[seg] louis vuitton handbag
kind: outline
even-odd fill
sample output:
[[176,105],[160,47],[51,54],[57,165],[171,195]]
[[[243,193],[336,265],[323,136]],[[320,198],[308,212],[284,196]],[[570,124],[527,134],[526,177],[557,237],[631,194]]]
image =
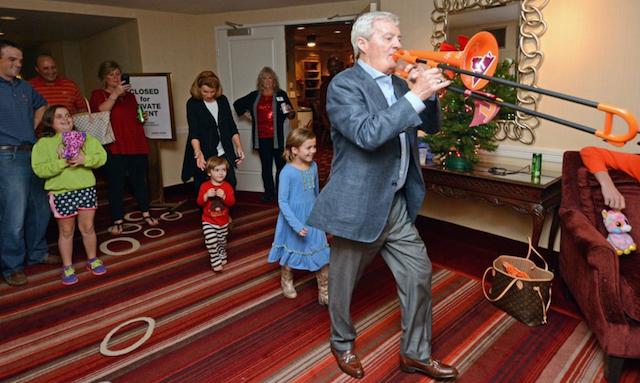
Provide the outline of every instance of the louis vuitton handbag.
[[98,140],[102,145],[106,145],[115,142],[115,137],[110,120],[110,111],[92,113],[88,100],[85,98],[88,112],[76,114],[72,116],[76,129],[92,136]]
[[[554,275],[548,268],[546,261],[532,245],[529,237],[529,250],[526,258],[515,256],[502,255],[493,261],[493,265],[486,270],[483,276],[482,283],[483,292],[487,300],[516,319],[529,326],[535,326],[547,323],[547,314],[551,301],[551,288]],[[530,258],[532,251],[544,262],[544,269],[537,266]],[[485,278],[490,271],[492,278],[491,287],[487,293],[485,286]]]

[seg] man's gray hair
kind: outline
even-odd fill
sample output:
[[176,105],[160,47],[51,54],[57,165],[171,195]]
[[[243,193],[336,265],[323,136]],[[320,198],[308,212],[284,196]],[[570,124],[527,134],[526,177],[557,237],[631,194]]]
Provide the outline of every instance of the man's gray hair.
[[372,36],[374,32],[372,25],[376,20],[389,20],[395,23],[396,27],[400,25],[400,20],[398,16],[392,13],[388,12],[376,11],[378,12],[370,12],[360,15],[356,20],[352,28],[351,35],[351,42],[353,47],[355,60],[359,59],[360,52],[357,46],[357,41],[361,37],[368,41]]

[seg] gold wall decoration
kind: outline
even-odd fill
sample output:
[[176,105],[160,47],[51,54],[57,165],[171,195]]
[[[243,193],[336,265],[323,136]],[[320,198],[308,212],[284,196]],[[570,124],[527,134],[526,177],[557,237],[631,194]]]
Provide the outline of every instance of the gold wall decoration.
[[[517,59],[517,81],[522,84],[536,87],[538,76],[538,72],[542,65],[544,58],[540,43],[540,37],[545,33],[547,26],[541,11],[550,0],[434,0],[434,10],[431,15],[433,26],[431,41],[434,48],[438,49],[442,43],[447,41],[449,14],[474,9],[481,10],[486,7],[504,5],[516,1],[520,2],[519,43]],[[496,133],[496,139],[502,141],[509,139],[530,145],[535,142],[535,130],[540,124],[540,118],[516,111],[516,119],[512,121],[496,121],[499,127]],[[517,102],[519,106],[537,111],[540,94],[517,88]]]

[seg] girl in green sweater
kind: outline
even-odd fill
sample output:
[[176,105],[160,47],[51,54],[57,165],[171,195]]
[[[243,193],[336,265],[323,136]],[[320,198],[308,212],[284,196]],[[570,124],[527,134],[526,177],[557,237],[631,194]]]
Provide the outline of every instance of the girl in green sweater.
[[[50,207],[58,223],[59,232],[58,245],[63,262],[62,279],[63,285],[70,285],[78,282],[72,260],[73,242],[77,215],[78,226],[81,233],[87,259],[86,268],[95,275],[101,275],[107,272],[103,262],[97,259],[97,238],[94,226],[94,218],[97,207],[96,180],[92,170],[98,168],[106,163],[106,152],[98,140],[89,135],[75,143],[82,147],[78,151],[71,150],[72,143],[66,139],[67,145],[63,142],[63,135],[75,130],[70,112],[63,105],[54,105],[47,108],[43,117],[43,136],[34,146],[32,152],[32,168],[38,177],[45,179],[45,188],[48,192]],[[67,138],[73,137],[74,133],[70,133]]]

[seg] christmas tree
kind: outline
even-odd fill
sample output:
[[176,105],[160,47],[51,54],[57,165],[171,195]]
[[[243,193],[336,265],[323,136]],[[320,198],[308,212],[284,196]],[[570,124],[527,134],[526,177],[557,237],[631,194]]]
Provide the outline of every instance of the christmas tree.
[[[442,107],[443,125],[439,133],[422,137],[421,140],[429,144],[430,150],[433,154],[439,154],[449,157],[462,157],[472,164],[480,162],[478,154],[479,150],[494,151],[499,147],[494,137],[498,126],[493,121],[487,124],[470,127],[474,113],[474,98],[445,89],[439,96]],[[490,82],[481,91],[489,93],[508,103],[515,103],[516,95],[516,88]],[[506,79],[515,82],[514,62],[510,60],[505,60],[499,63],[493,76]],[[515,112],[507,108],[501,108],[495,119],[515,119]],[[465,88],[457,73],[452,80],[452,84],[460,88]]]

